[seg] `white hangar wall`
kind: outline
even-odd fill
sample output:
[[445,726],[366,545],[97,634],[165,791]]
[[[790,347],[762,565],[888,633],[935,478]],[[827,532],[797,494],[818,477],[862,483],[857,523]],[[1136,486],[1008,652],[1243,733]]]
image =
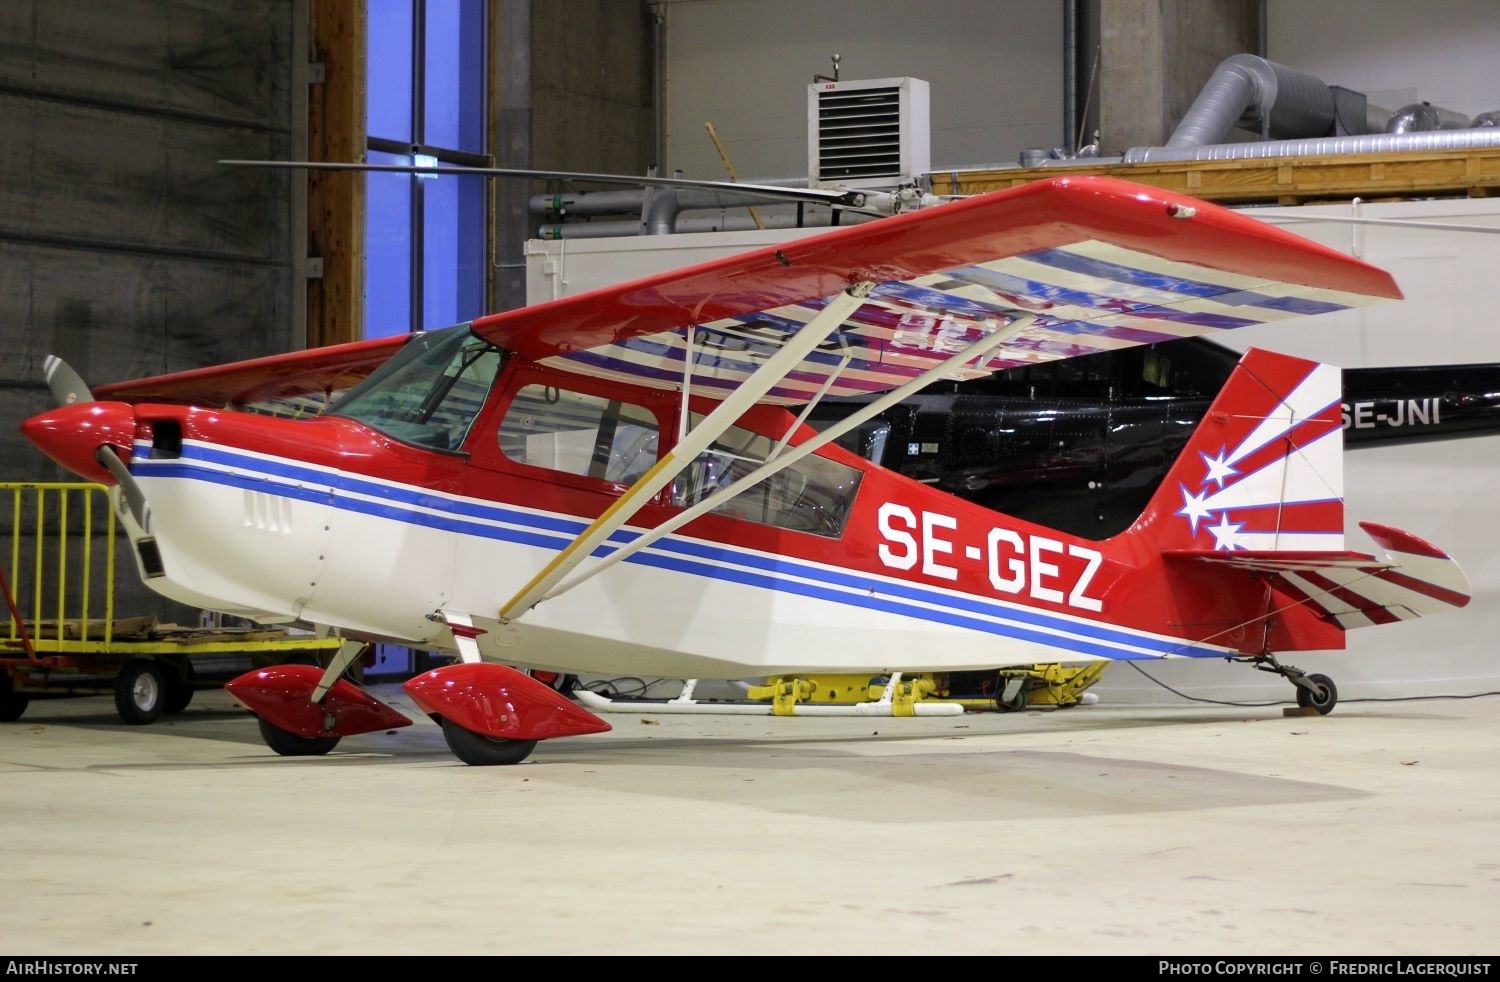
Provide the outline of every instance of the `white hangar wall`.
[[1267,0],[1267,58],[1327,82],[1364,93],[1371,103],[1393,111],[1422,100],[1470,117],[1500,109],[1500,77],[1495,70],[1496,49],[1500,44],[1500,9],[1493,0],[1430,0],[1420,4],[1399,0]]
[[807,178],[807,89],[815,74],[832,75],[831,54],[841,54],[840,81],[913,77],[930,83],[931,163],[935,169],[1016,161],[1022,148],[1063,145],[1063,17],[1061,4],[998,4],[988,0],[932,0],[916,6],[904,0],[861,0],[860,4],[795,0],[697,0],[663,3],[665,62],[665,174],[679,168],[691,179],[726,179],[726,169],[704,125],[712,121],[742,181]]

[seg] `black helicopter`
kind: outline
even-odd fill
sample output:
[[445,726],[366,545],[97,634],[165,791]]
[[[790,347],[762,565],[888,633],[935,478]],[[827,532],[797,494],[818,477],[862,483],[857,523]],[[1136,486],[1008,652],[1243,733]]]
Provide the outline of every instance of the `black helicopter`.
[[[1138,516],[1242,354],[1201,337],[1184,339],[1013,369],[972,381],[939,383],[879,415],[840,441],[845,447],[901,473],[967,499],[1064,532],[1103,539],[1125,530]],[[1500,432],[1500,363],[1344,369],[1343,419],[1347,448],[1480,436]],[[817,406],[807,422],[817,428],[857,410],[859,400],[834,400]]]

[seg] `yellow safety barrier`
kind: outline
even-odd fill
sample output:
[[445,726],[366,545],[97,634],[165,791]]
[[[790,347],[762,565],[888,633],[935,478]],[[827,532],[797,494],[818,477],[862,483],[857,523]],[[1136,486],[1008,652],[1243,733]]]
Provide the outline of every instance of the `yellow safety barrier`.
[[[0,494],[9,493],[11,509],[9,561],[6,579],[12,590],[29,581],[31,590],[29,642],[32,651],[65,652],[65,642],[97,643],[107,647],[113,641],[117,520],[109,499],[107,486],[95,483],[39,482],[0,483]],[[75,557],[76,584],[69,583],[69,525],[81,524],[79,555]],[[66,638],[69,621],[67,603],[70,585],[76,588],[79,599],[77,639]],[[102,536],[105,555],[102,589],[95,581],[93,567],[95,537]],[[49,630],[44,622],[46,585],[55,578],[55,618]],[[95,637],[89,616],[97,589],[102,593],[102,626]],[[21,640],[26,628],[12,612],[6,640],[13,643]],[[55,500],[57,519],[55,535],[46,533],[47,508]],[[22,542],[29,544],[30,577],[18,576],[22,568]]]
[[190,656],[245,655],[258,664],[306,657],[324,663],[341,644],[337,637],[294,636],[282,628],[160,625],[152,616],[120,617],[117,610],[117,564],[125,552],[117,548],[120,527],[108,486],[85,482],[0,482],[0,508],[9,496],[9,537],[6,567],[0,581],[10,620],[0,640],[0,722],[20,718],[32,692],[63,689],[69,692],[113,688],[119,713],[128,723],[149,723],[163,712],[180,712],[199,686]]

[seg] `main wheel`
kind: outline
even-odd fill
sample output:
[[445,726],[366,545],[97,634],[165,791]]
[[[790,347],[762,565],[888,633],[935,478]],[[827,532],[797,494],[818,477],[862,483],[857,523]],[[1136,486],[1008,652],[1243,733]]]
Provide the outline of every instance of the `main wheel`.
[[165,681],[165,692],[163,702],[163,711],[168,714],[177,714],[183,712],[192,701],[195,691],[193,683],[195,674],[190,662],[185,662],[181,673],[169,670],[164,673]]
[[0,722],[12,722],[18,720],[23,714],[29,703],[29,695],[15,692],[13,679],[8,673],[0,672]]
[[520,763],[532,752],[537,741],[496,738],[474,732],[444,718],[441,722],[445,740],[454,754],[466,764],[477,766],[508,765]]
[[147,725],[158,719],[164,710],[167,687],[164,671],[158,662],[149,658],[132,658],[121,667],[115,682],[114,699],[118,713],[126,723],[134,725]]
[[1299,706],[1305,708],[1314,708],[1322,715],[1326,715],[1332,711],[1337,702],[1338,695],[1336,686],[1330,678],[1321,674],[1309,674],[1306,679],[1322,687],[1323,694],[1321,698],[1300,685],[1296,688],[1296,698]]
[[270,749],[282,756],[322,756],[330,752],[340,741],[340,737],[304,737],[279,728],[262,718],[257,717],[258,727],[263,740]]

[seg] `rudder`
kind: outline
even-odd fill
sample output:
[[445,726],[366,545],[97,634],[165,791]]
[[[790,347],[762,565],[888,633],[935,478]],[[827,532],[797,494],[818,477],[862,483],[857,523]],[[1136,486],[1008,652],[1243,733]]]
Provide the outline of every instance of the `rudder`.
[[1344,525],[1341,415],[1342,373],[1337,367],[1252,347],[1244,355],[1181,452],[1132,531],[1148,533],[1156,549],[1274,552],[1338,552],[1344,549]]

